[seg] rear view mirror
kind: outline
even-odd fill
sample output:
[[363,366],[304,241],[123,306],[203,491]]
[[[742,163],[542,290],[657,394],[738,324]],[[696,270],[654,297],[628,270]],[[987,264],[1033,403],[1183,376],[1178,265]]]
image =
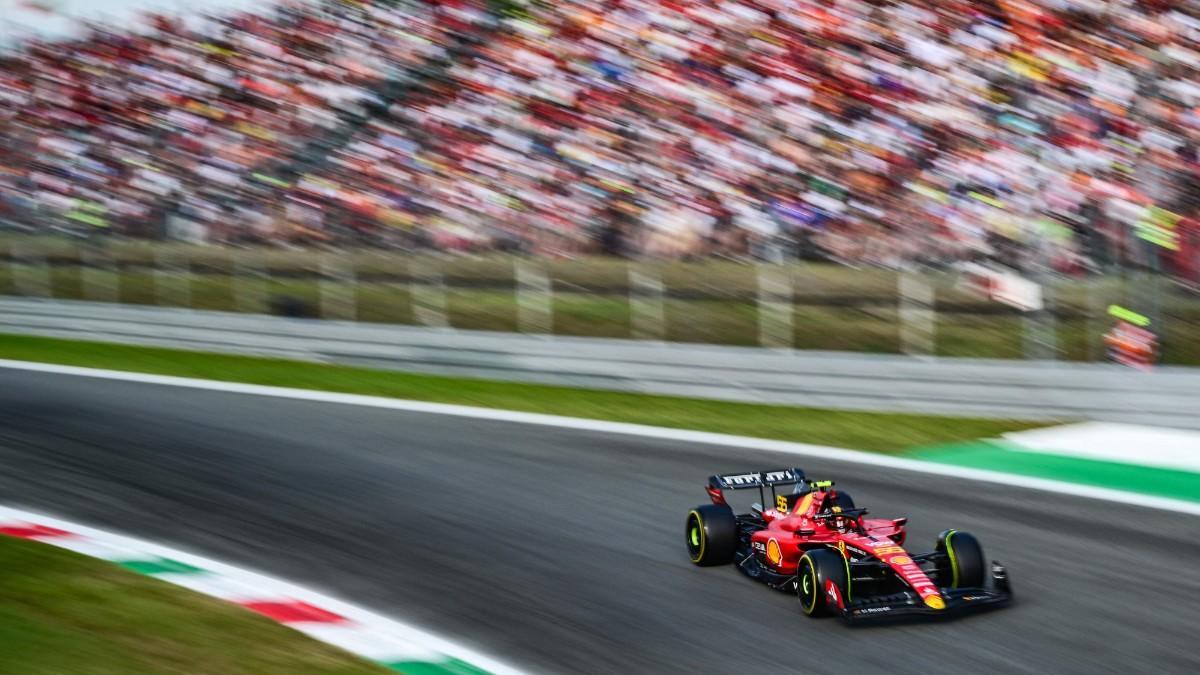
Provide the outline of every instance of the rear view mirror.
[[812,536],[816,532],[811,529],[802,528],[795,531],[795,534],[802,537]]

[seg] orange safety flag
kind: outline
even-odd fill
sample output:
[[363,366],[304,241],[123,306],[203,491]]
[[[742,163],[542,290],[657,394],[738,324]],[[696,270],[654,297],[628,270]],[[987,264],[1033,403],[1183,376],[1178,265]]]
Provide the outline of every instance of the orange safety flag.
[[1149,369],[1157,359],[1157,337],[1152,332],[1125,322],[1121,320],[1104,338],[1110,359],[1121,364],[1141,369]]

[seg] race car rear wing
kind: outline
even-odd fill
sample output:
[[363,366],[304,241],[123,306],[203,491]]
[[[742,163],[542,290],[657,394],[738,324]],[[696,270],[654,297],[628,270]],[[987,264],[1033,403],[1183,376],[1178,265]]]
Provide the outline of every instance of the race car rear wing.
[[753,488],[758,488],[760,495],[760,501],[765,501],[764,487],[769,487],[774,501],[777,486],[793,485],[805,482],[805,472],[799,468],[791,468],[768,471],[713,475],[709,478],[706,490],[714,504],[726,504],[722,490],[737,490]]
[[709,477],[709,485],[721,489],[740,489],[764,487],[771,487],[783,485],[794,485],[805,481],[805,472],[799,468],[792,468],[769,471],[716,475]]

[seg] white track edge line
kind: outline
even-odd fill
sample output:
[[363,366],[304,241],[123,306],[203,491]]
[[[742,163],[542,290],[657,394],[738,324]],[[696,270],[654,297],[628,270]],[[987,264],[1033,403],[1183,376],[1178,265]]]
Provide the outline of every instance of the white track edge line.
[[0,368],[4,368],[216,391],[388,409],[548,426],[594,432],[629,435],[704,444],[739,447],[931,474],[1082,497],[1200,516],[1200,503],[1127,491],[981,469],[967,468],[856,450],[760,438],[555,415],[324,391],[191,378],[23,361],[0,359]]
[[[523,675],[527,672],[461,644],[399,620],[388,617],[318,591],[241,567],[232,565],[176,548],[85,525],[41,512],[0,505],[0,518],[7,518],[32,524],[46,525],[127,550],[138,550],[150,555],[175,560],[251,586],[268,588],[272,595],[308,603],[316,607],[331,611],[366,627],[407,639],[430,651],[435,651],[489,671],[493,675]],[[54,546],[53,537],[38,540]]]

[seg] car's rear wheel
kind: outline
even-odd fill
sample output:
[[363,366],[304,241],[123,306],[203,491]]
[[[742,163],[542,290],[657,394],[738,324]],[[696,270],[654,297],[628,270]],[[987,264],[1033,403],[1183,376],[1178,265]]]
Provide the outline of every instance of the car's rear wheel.
[[797,572],[797,592],[803,612],[809,616],[824,616],[840,611],[850,599],[849,590],[848,562],[843,556],[828,549],[813,549],[805,553],[800,559]]
[[737,543],[737,521],[732,509],[726,505],[708,504],[696,507],[688,513],[685,528],[685,541],[691,562],[701,566],[709,566],[726,564],[732,561]]
[[981,546],[976,538],[969,533],[955,530],[947,530],[940,534],[937,541],[936,550],[946,555],[949,563],[949,576],[942,582],[952,588],[975,588],[984,586],[986,570],[985,558]]

